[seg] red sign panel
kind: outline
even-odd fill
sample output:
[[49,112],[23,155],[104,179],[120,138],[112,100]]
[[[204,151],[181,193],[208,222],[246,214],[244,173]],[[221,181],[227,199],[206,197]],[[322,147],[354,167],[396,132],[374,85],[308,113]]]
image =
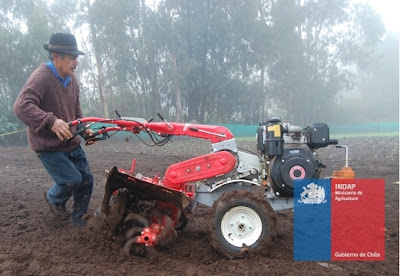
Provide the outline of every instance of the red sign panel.
[[384,210],[385,206],[384,199],[384,179],[339,179],[331,178],[331,261],[381,261],[385,259],[385,223]]

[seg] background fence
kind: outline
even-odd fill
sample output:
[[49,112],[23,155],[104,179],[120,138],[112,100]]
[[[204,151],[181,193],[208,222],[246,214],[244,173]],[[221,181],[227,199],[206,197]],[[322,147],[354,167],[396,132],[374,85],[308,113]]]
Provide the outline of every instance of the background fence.
[[[374,122],[376,123],[360,124],[343,125],[333,126],[329,126],[330,134],[332,136],[390,136],[399,135],[399,122]],[[234,134],[235,137],[246,137],[255,136],[258,125],[243,125],[227,124],[222,125],[226,127]]]

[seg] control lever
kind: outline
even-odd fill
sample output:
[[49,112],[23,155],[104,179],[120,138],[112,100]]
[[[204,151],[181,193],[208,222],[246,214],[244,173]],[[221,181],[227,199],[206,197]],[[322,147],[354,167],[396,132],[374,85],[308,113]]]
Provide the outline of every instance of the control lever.
[[[104,131],[107,128],[104,126],[100,128],[102,131],[98,131],[94,132],[92,136],[85,134],[84,133],[83,138],[86,142],[86,144],[90,141],[96,141],[105,140],[110,137],[108,133],[109,132]],[[102,136],[100,137],[96,137],[101,134]]]
[[[107,140],[105,139],[110,137],[109,136],[107,132],[103,133],[103,138],[95,137],[101,133],[97,132],[96,132],[91,136],[84,134],[85,130],[89,128],[93,123],[86,125],[78,120],[77,128],[76,132],[73,133],[72,137],[68,140],[65,142],[67,143],[78,135],[81,135],[82,137],[86,142],[90,141]],[[72,122],[67,122],[67,124],[71,127],[73,126]],[[102,127],[102,129],[105,129],[105,127]]]
[[[67,139],[67,143],[78,135],[82,134],[82,133],[89,127],[84,124],[85,123],[79,122],[77,125],[77,129],[75,133],[74,132],[72,136],[68,141]],[[68,122],[68,125],[71,127],[72,126],[71,122]]]
[[160,113],[157,113],[157,114],[161,120],[165,122],[169,127],[170,129],[174,129],[173,128],[164,118]]
[[[143,118],[127,117],[122,117],[121,113],[117,110],[115,110],[116,115],[122,120],[137,122],[141,124],[148,122]],[[152,118],[149,119],[153,120]]]
[[122,115],[121,114],[118,110],[116,110],[114,111],[119,118],[122,119]]
[[200,129],[193,127],[189,127],[190,130],[195,131],[196,131],[209,134],[214,135],[220,137],[226,137],[226,135],[222,133],[222,134],[212,132]]

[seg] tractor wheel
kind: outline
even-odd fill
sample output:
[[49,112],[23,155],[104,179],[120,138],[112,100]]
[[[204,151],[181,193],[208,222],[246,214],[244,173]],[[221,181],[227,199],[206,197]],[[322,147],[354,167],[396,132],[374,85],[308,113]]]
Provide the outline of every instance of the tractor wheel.
[[213,205],[214,216],[211,220],[211,229],[213,229],[211,236],[211,241],[216,250],[226,257],[238,257],[243,253],[247,251],[252,252],[258,252],[265,251],[272,240],[276,233],[276,217],[274,211],[263,196],[250,191],[241,190],[237,190],[223,195]]

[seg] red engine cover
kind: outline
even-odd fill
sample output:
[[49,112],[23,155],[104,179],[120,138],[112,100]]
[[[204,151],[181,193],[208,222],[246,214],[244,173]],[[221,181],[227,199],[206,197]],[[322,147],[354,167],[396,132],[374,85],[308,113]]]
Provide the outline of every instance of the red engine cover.
[[164,186],[178,190],[181,189],[183,192],[183,187],[185,183],[201,180],[225,174],[229,172],[234,169],[236,162],[236,158],[232,153],[225,151],[221,151],[214,153],[204,155],[175,164],[168,167],[165,173],[165,177],[163,182]]

